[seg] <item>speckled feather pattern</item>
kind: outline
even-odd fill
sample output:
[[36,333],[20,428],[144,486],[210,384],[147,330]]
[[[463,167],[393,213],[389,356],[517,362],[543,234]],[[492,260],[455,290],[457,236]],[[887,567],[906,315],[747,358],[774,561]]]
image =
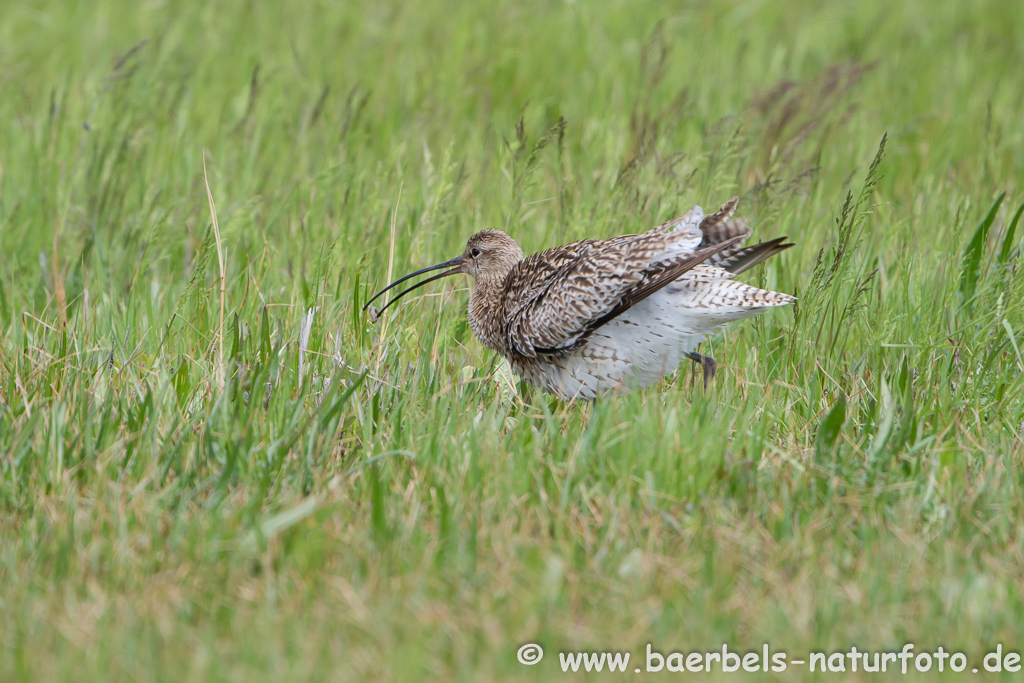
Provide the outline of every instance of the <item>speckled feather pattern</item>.
[[507,357],[514,371],[526,381],[568,399],[583,398],[650,385],[676,369],[683,357],[725,324],[795,300],[787,294],[763,290],[734,280],[734,275],[791,246],[778,239],[748,247],[742,245],[752,232],[748,222],[732,218],[739,202],[734,198],[709,216],[698,207],[641,235],[625,235],[605,240],[584,240],[523,258],[516,242],[502,231],[486,230],[471,237],[464,258],[470,260],[464,271],[475,277],[468,312],[473,333],[488,347]]

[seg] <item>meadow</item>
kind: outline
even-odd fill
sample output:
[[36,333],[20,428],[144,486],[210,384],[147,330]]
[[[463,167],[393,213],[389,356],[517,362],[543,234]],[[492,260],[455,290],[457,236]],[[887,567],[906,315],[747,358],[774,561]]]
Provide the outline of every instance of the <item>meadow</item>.
[[[994,647],[1024,653],[1024,224],[1023,4],[942,0],[765,3],[752,0],[667,3],[619,0],[473,3],[30,0],[0,5],[0,681],[456,681],[636,678],[647,644],[661,652],[786,650],[792,659],[812,651],[963,651],[975,669]],[[800,298],[798,304],[731,327],[708,345],[720,371],[708,392],[691,362],[654,388],[590,403],[564,403],[519,383],[472,337],[466,318],[468,280],[452,278],[422,289],[374,324],[361,309],[369,295],[400,274],[459,255],[469,235],[483,228],[506,228],[529,253],[577,239],[643,231],[698,204],[711,211],[736,194],[759,239],[788,235],[796,246],[742,277]],[[630,651],[628,674],[561,673],[558,652]],[[869,680],[846,663],[848,673],[713,673],[708,680]],[[541,644],[546,657],[530,667],[516,660],[522,644]]]

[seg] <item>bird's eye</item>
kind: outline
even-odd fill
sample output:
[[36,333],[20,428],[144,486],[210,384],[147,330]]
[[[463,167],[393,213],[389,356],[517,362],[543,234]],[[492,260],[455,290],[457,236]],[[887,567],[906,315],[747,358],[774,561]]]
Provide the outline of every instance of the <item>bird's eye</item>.
[[477,248],[472,248],[470,252],[471,256],[474,257],[478,257],[481,253],[479,249]]

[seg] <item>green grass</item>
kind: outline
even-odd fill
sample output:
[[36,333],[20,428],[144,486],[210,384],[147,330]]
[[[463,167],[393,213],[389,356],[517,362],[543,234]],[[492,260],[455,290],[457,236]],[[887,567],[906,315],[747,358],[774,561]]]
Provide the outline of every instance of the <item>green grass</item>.
[[[559,678],[558,651],[629,650],[640,667],[647,642],[662,651],[785,649],[792,659],[812,650],[963,650],[975,667],[989,649],[1024,650],[1024,270],[1021,266],[1024,142],[1020,2],[691,3],[672,9],[650,2],[339,3],[40,1],[2,4],[0,27],[0,681],[549,680]],[[438,283],[372,326],[360,307],[388,278],[456,255],[476,229],[508,228],[528,253],[579,238],[644,230],[697,204],[711,210],[736,193],[761,239],[786,234],[798,245],[744,277],[800,297],[798,306],[733,326],[709,345],[721,368],[712,391],[702,392],[696,366],[635,395],[572,406],[500,379],[501,364],[472,337],[465,315],[466,281]],[[542,643],[548,656],[533,668],[518,664],[515,652],[524,642]],[[308,350],[300,361],[300,326],[312,308]],[[212,229],[204,160],[220,238]],[[813,678],[800,666],[778,680]]]

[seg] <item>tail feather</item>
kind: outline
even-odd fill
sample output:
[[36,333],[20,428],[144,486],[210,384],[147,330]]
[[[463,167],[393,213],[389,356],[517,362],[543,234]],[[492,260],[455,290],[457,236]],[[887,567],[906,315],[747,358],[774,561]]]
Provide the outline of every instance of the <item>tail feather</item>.
[[701,309],[707,313],[722,312],[753,311],[765,307],[786,305],[793,302],[797,299],[789,294],[763,289],[734,280],[714,277],[714,271],[707,271],[690,280],[685,279],[677,281],[668,289],[676,305],[689,309]]

